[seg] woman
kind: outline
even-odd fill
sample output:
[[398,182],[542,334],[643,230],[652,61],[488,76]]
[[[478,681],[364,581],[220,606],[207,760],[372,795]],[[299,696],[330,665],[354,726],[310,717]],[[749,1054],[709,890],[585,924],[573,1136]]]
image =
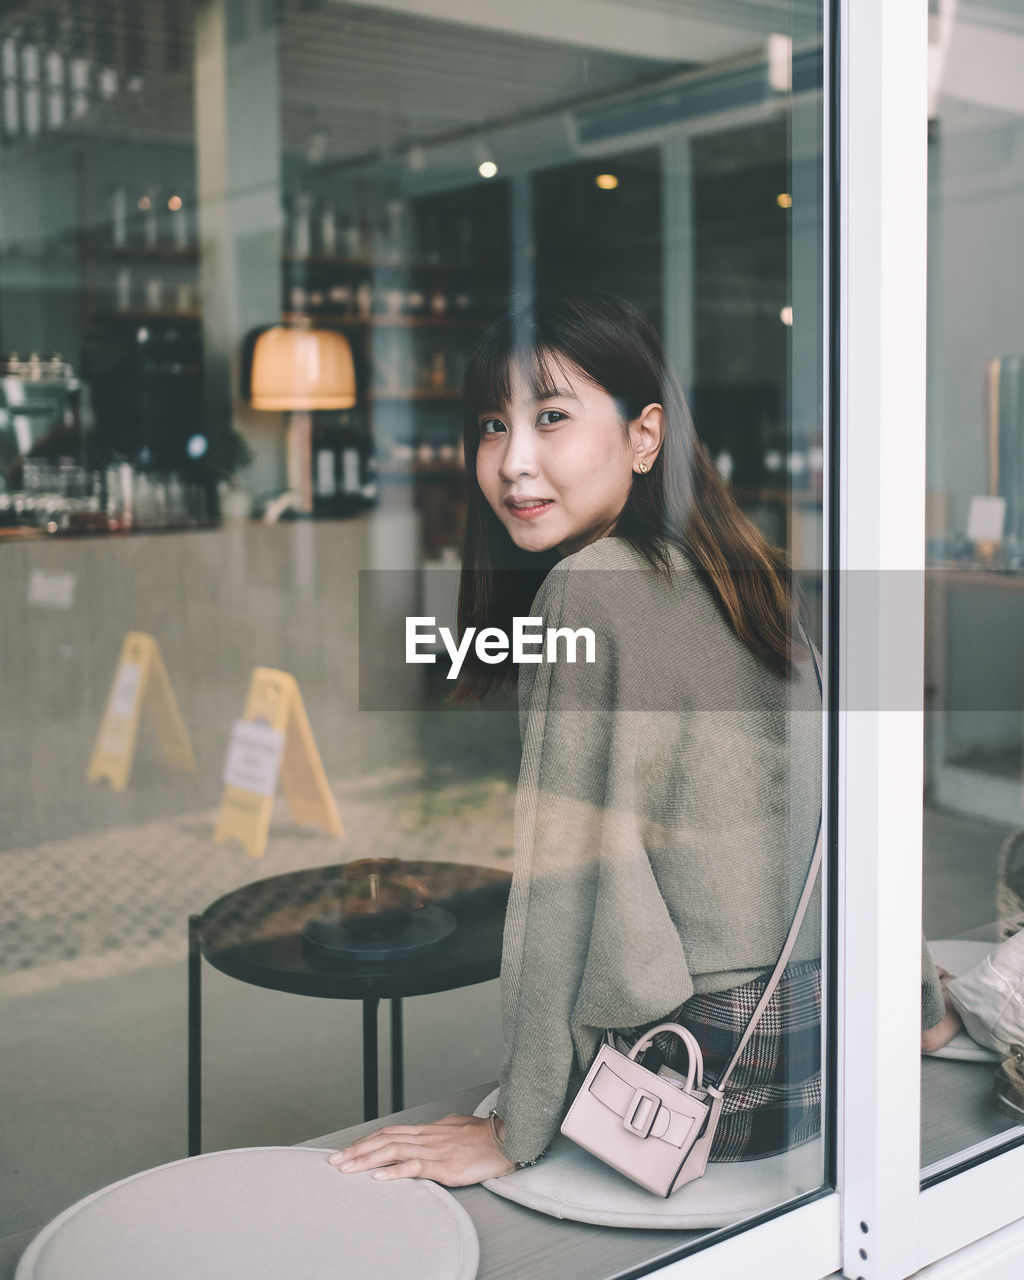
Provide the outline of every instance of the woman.
[[[709,1074],[725,1065],[781,949],[815,844],[821,793],[821,697],[784,561],[739,509],[696,436],[688,410],[652,327],[634,305],[590,292],[539,304],[492,327],[475,351],[466,376],[464,440],[470,495],[458,624],[510,630],[513,616],[543,617],[544,627],[594,632],[594,662],[570,661],[567,650],[517,666],[467,659],[454,702],[473,702],[501,683],[517,680],[523,756],[516,802],[516,864],[505,930],[501,977],[506,1052],[497,1107],[490,1120],[452,1115],[431,1126],[391,1126],[330,1157],[344,1172],[373,1170],[375,1178],[428,1177],[447,1185],[466,1185],[538,1160],[553,1137],[606,1027],[632,1035],[663,1020],[681,1021],[698,1035]],[[820,1125],[820,892],[817,888],[791,963],[731,1081],[711,1159],[746,1159],[787,1149],[816,1135]],[[937,1023],[942,993],[928,964],[923,1025]],[[674,1039],[656,1046],[666,1064],[678,1066]]]

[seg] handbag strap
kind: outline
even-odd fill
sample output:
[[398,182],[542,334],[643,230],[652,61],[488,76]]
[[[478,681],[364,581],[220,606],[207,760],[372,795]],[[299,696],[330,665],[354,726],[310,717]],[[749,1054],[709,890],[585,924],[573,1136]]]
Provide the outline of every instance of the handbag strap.
[[[736,1049],[721,1075],[717,1087],[720,1092],[724,1089],[734,1069],[776,988],[791,955],[811,897],[823,856],[823,814],[820,813],[815,847],[801,895],[787,936],[775,967],[754,1010]],[[814,649],[801,622],[801,627],[810,650],[819,690],[823,700],[822,677]]]

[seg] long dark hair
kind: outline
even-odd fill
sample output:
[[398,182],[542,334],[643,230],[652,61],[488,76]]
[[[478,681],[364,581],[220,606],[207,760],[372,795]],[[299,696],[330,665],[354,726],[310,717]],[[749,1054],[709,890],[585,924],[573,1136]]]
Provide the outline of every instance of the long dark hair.
[[[480,413],[510,402],[512,370],[520,368],[540,396],[549,393],[553,366],[573,366],[616,401],[625,430],[649,403],[663,407],[664,439],[648,474],[636,475],[613,535],[627,540],[654,569],[670,577],[671,563],[662,539],[679,546],[710,590],[738,638],[773,671],[788,678],[793,667],[790,637],[794,599],[791,575],[782,553],[770,545],[741,509],[696,434],[687,401],[665,358],[657,333],[638,307],[608,293],[588,291],[537,299],[531,306],[517,308],[485,332],[468,363],[464,385],[464,443],[468,491],[468,512],[458,604],[459,635],[468,627],[498,627],[510,634],[512,617],[527,615],[536,591],[559,557],[556,552],[526,552],[517,547],[483,495],[476,476]],[[502,664],[482,664],[471,648],[450,704],[474,703],[499,685],[518,682],[518,667],[508,659]]]

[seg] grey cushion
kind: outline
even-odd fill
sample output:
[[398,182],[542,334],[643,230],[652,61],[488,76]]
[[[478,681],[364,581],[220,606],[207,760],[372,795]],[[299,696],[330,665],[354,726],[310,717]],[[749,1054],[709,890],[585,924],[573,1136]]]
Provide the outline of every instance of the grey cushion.
[[[745,1162],[709,1164],[705,1175],[664,1200],[633,1183],[560,1135],[539,1164],[482,1184],[496,1194],[551,1216],[601,1225],[658,1229],[709,1229],[729,1225],[820,1186],[822,1176],[823,1144],[819,1139],[781,1155]],[[498,1095],[495,1090],[476,1108],[475,1115],[487,1115]]]
[[377,1182],[367,1174],[344,1175],[327,1163],[328,1152],[319,1149],[259,1147],[217,1152],[157,1167],[116,1183],[75,1204],[43,1229],[22,1257],[15,1280],[222,1280],[226,1277],[267,1280],[296,1277],[311,1280],[382,1280],[386,1277],[414,1276],[419,1280],[474,1280],[480,1254],[475,1230],[465,1210],[447,1192],[432,1182],[415,1180]]

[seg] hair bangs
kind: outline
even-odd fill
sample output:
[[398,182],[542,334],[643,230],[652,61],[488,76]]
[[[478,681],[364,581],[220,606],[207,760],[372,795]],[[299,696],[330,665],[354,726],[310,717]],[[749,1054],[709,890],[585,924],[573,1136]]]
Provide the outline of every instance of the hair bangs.
[[528,385],[534,399],[550,399],[564,389],[567,381],[583,373],[558,350],[544,343],[535,326],[519,317],[510,316],[494,327],[477,349],[466,373],[463,400],[467,425],[474,430],[479,416],[489,411],[504,412],[511,402],[514,378],[516,374]]

